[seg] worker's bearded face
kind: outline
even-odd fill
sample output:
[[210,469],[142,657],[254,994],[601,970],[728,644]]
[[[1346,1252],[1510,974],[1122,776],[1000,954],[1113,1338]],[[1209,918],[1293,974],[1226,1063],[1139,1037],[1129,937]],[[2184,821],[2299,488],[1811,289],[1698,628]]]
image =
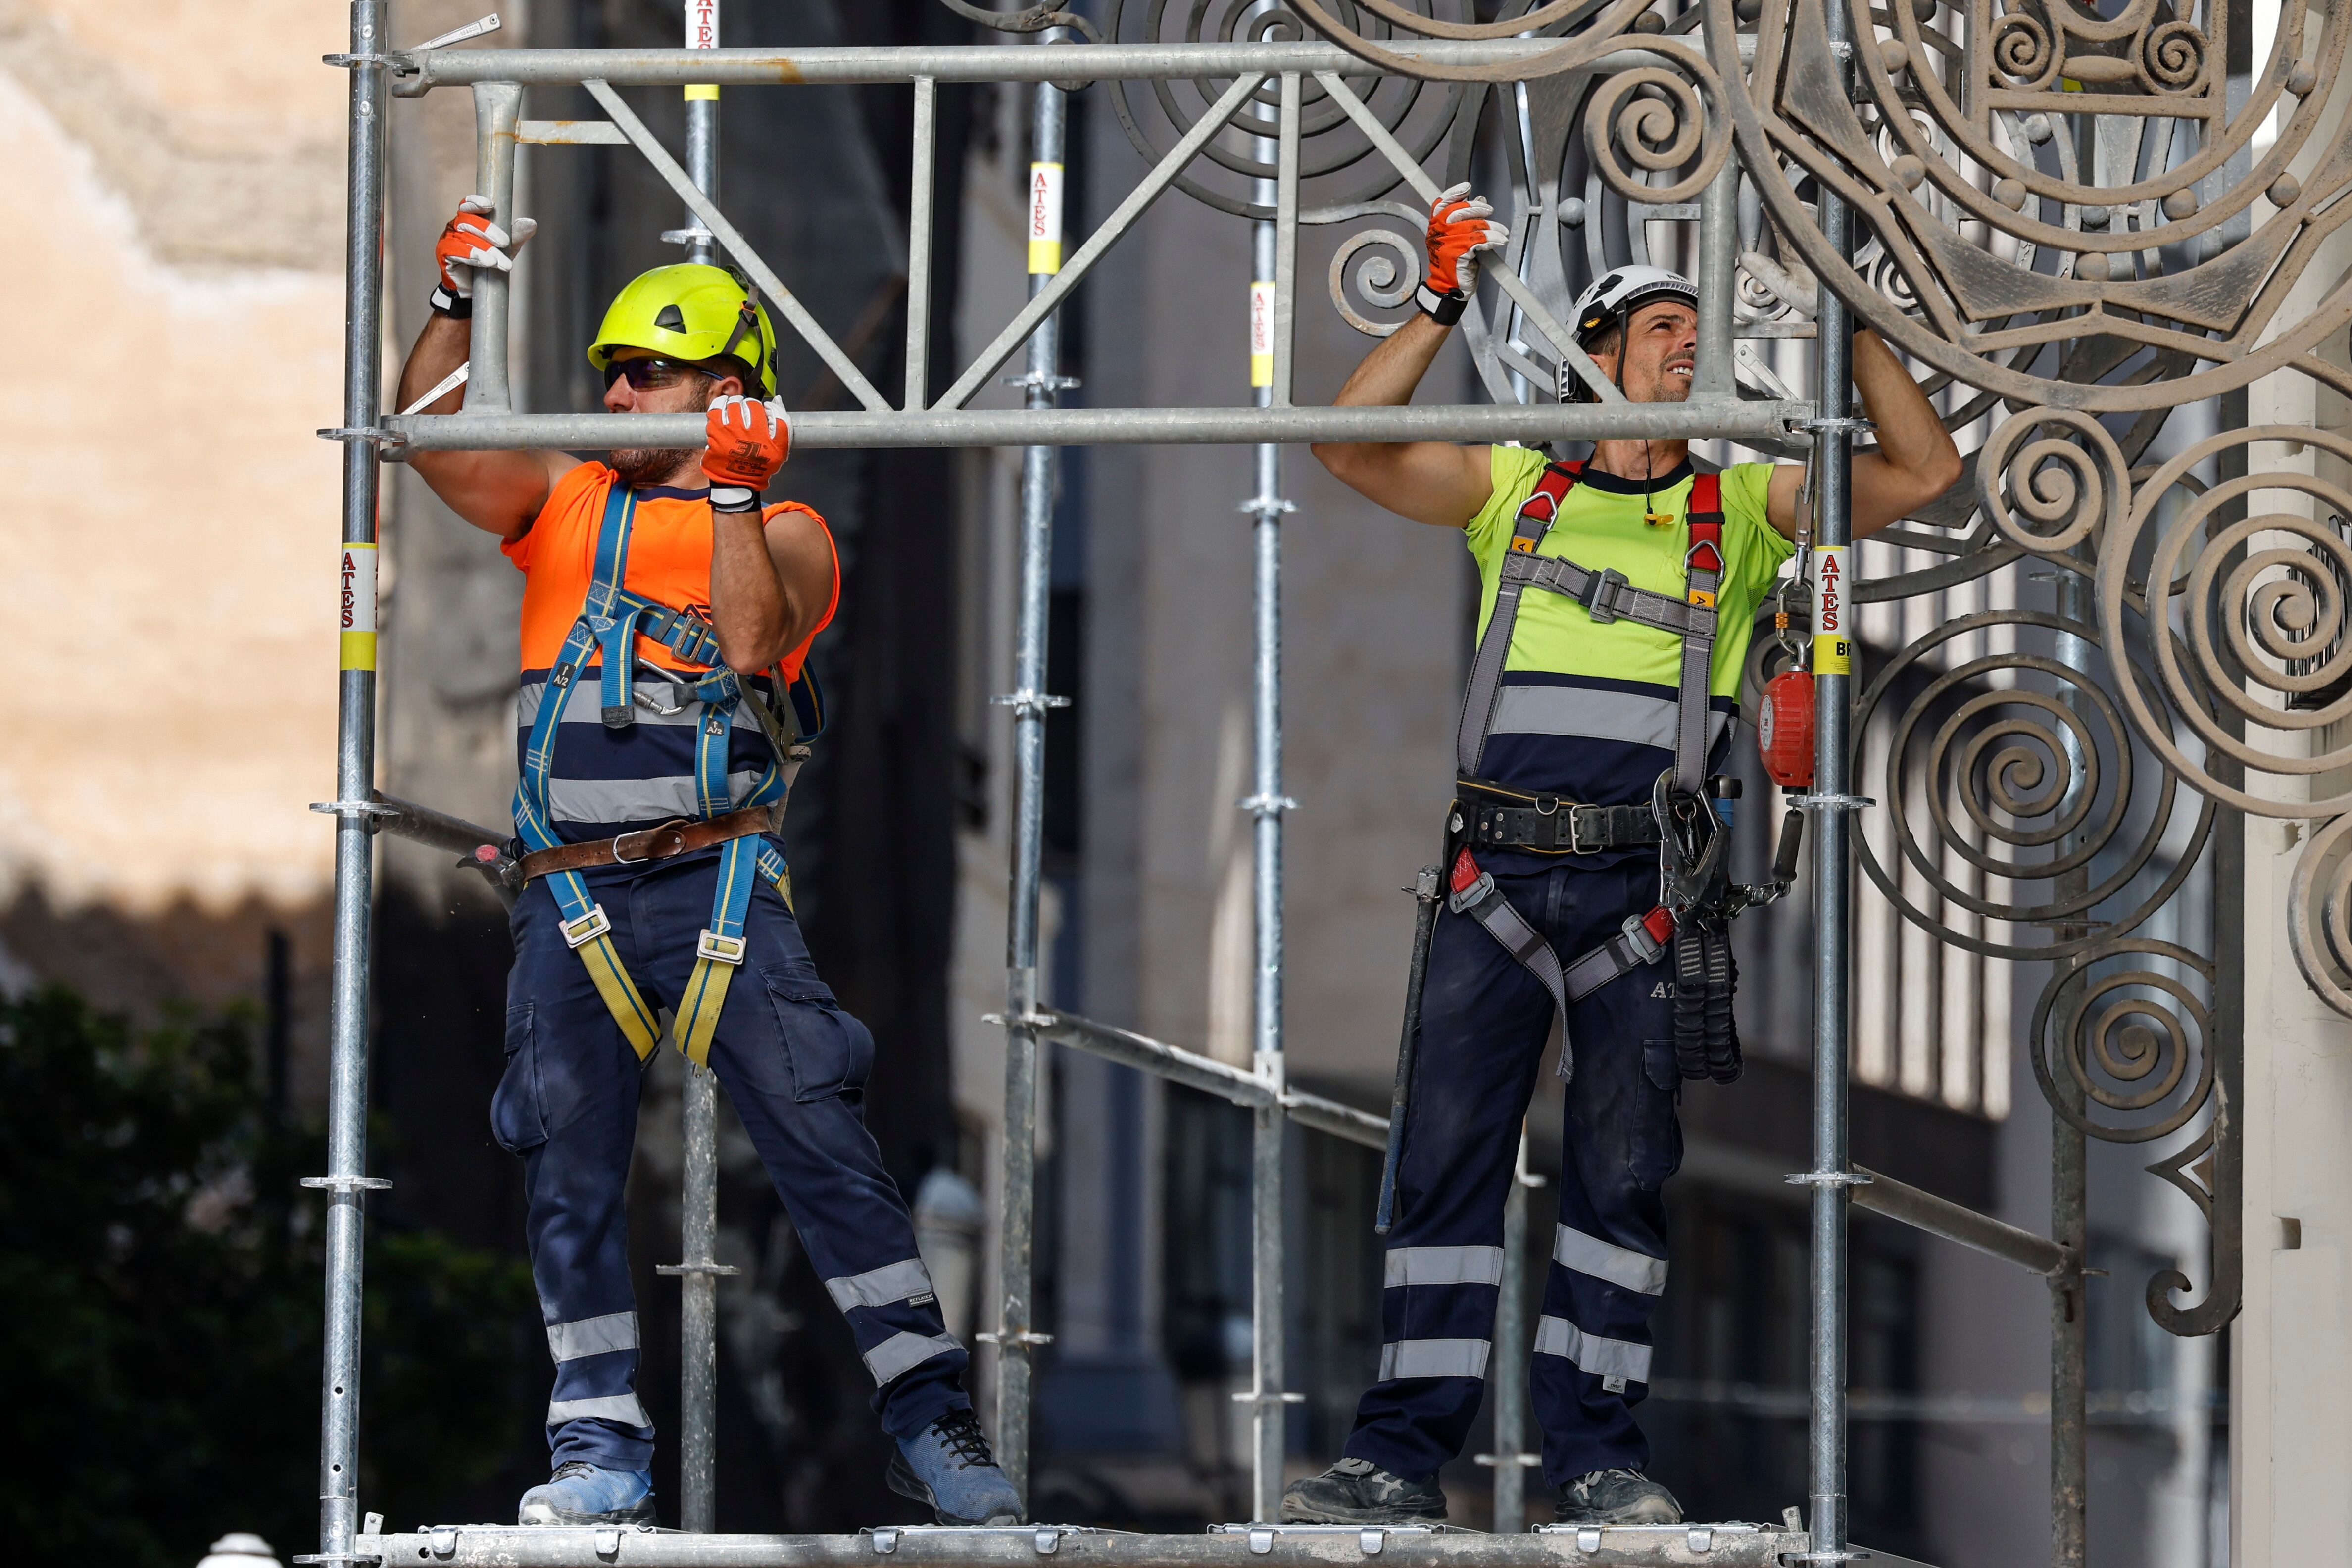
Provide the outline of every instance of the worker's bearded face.
[[677,477],[698,462],[701,453],[692,449],[615,449],[608,455],[608,461],[621,484],[633,488],[657,485]]
[[[604,398],[604,408],[613,413],[664,414],[702,411],[719,396],[742,391],[740,380],[702,373],[684,375],[666,384],[637,387],[625,376],[610,381]],[[699,448],[628,448],[613,450],[607,459],[619,482],[633,488],[695,479],[701,453]],[[614,356],[617,363],[647,356],[642,351],[623,351]]]
[[1637,403],[1682,402],[1688,398],[1695,365],[1696,316],[1689,307],[1670,301],[1645,305],[1634,313],[1626,334],[1622,383],[1627,400]]

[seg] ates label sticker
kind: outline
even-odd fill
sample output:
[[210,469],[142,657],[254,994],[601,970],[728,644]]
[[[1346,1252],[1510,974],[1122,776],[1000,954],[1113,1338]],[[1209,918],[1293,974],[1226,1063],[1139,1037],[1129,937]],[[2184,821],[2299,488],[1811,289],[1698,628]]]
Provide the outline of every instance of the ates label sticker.
[[1252,387],[1268,387],[1273,384],[1275,325],[1276,285],[1270,281],[1255,281],[1250,286],[1249,318],[1251,383]]
[[340,668],[346,670],[373,670],[376,667],[377,608],[377,546],[371,544],[342,544],[340,552],[340,600],[339,608]]
[[1846,626],[1848,546],[1823,546],[1815,551],[1812,587],[1814,616],[1812,672],[1817,675],[1850,675],[1852,671],[1852,640]]
[[1058,163],[1032,163],[1030,174],[1027,208],[1028,270],[1031,275],[1058,274],[1062,262],[1064,165]]

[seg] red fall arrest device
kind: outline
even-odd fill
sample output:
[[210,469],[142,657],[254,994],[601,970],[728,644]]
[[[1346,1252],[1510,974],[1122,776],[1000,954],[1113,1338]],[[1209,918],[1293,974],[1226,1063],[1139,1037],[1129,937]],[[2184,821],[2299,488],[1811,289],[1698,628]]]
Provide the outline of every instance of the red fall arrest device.
[[1775,784],[1784,790],[1810,789],[1815,777],[1814,679],[1810,670],[1789,669],[1770,679],[1764,687],[1759,712],[1758,744],[1764,768]]

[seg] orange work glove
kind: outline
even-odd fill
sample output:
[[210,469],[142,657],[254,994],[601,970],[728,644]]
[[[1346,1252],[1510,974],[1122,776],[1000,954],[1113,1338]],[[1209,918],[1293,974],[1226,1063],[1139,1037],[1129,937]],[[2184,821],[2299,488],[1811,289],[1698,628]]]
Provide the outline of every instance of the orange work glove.
[[701,465],[710,482],[713,511],[735,512],[758,510],[759,496],[788,458],[791,441],[788,416],[780,398],[762,403],[747,396],[732,395],[716,400],[708,410],[706,447]]
[[536,231],[535,220],[518,217],[512,236],[489,218],[495,205],[485,195],[468,195],[436,241],[437,284],[432,297],[433,308],[446,314],[469,316],[473,277],[478,268],[511,271],[512,258]]
[[1472,186],[1462,182],[1443,192],[1432,205],[1426,240],[1429,272],[1415,296],[1416,305],[1444,326],[1458,321],[1475,279],[1475,251],[1503,247],[1509,241],[1507,227],[1492,220],[1493,207],[1482,197],[1468,196]]

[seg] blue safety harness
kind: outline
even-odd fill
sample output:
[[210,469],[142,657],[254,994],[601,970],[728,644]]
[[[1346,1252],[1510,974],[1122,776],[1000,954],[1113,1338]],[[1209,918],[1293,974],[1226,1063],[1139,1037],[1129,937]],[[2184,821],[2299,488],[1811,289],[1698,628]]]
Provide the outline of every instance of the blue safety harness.
[[[592,585],[552,668],[526,744],[512,807],[516,831],[527,851],[559,847],[551,825],[550,780],[559,724],[584,671],[600,659],[601,718],[606,728],[622,729],[635,723],[635,638],[641,634],[705,671],[689,688],[688,700],[703,705],[695,747],[696,815],[702,820],[763,805],[780,814],[803,748],[823,730],[822,696],[806,670],[790,688],[788,711],[781,715],[722,660],[716,634],[702,615],[654,601],[624,587],[635,506],[635,491],[615,482],[600,521]],[[696,965],[677,1012],[675,1037],[683,1054],[703,1067],[729,983],[746,952],[743,929],[755,877],[766,879],[790,902],[789,873],[783,858],[764,836],[751,835],[724,843],[709,925],[698,939]],[[561,912],[562,934],[586,967],[616,1022],[641,1059],[649,1057],[660,1040],[660,1021],[630,979],[611,940],[612,922],[578,872],[565,870],[546,877]],[[771,761],[744,802],[730,801],[728,758],[735,715],[747,702],[771,744]]]

